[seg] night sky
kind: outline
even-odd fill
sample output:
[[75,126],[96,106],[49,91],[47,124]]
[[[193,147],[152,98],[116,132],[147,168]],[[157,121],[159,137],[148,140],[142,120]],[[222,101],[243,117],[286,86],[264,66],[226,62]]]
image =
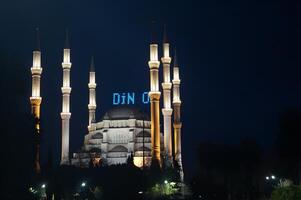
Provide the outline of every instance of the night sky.
[[[20,113],[30,112],[29,98],[31,91],[31,79],[30,68],[32,64],[32,51],[35,46],[35,28],[40,27],[43,72],[42,77],[42,98],[43,156],[47,157],[47,152],[51,149],[54,158],[59,162],[61,126],[60,114],[61,110],[62,60],[62,52],[65,34],[65,28],[69,28],[72,64],[71,77],[72,92],[71,97],[71,131],[70,152],[75,152],[80,148],[87,130],[88,110],[88,73],[91,55],[95,57],[97,88],[97,119],[100,120],[103,115],[112,106],[112,92],[143,92],[149,89],[149,69],[147,64],[149,57],[150,21],[155,20],[161,58],[163,24],[166,23],[172,50],[176,45],[180,65],[183,132],[183,148],[184,170],[189,173],[196,164],[196,150],[200,141],[209,141],[228,143],[236,143],[245,138],[254,138],[262,145],[268,146],[272,144],[278,131],[278,121],[280,113],[290,108],[301,107],[301,62],[299,57],[301,43],[300,14],[301,4],[296,2],[274,1],[200,1],[196,0],[174,1],[104,1],[100,0],[80,1],[60,1],[32,0],[22,1],[12,0],[0,3],[0,50],[14,57],[22,70],[26,72],[17,76],[26,76],[25,82],[20,84],[27,87],[27,95],[20,99],[21,108]],[[147,110],[149,106],[137,105]],[[160,74],[162,78],[162,64]]]

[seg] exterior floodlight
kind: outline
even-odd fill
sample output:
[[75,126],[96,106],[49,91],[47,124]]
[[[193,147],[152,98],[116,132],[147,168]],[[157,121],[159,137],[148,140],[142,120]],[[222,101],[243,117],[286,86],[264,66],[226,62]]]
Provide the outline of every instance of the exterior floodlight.
[[271,179],[267,176],[266,179],[267,180]]
[[84,182],[82,182],[81,186],[84,187],[86,186],[86,183]]
[[47,185],[43,184],[42,183],[41,188],[45,188],[46,186]]
[[273,179],[277,178],[273,175],[270,177]]
[[166,180],[163,182],[166,184],[168,184],[168,181]]
[[172,186],[175,186],[177,184],[174,182],[170,182],[171,187]]

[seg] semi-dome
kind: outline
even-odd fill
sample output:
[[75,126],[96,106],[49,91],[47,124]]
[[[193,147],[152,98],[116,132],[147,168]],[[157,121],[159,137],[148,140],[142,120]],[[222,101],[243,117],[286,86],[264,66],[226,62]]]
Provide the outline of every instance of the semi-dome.
[[112,120],[131,119],[138,119],[143,120],[141,119],[148,120],[149,120],[149,117],[147,113],[143,112],[139,109],[135,107],[127,106],[117,106],[107,111],[109,112],[106,112],[103,118],[103,119],[108,120]]
[[126,147],[119,145],[115,147],[108,152],[128,152],[128,149]]
[[90,138],[95,139],[103,139],[103,134],[99,132],[95,134]]

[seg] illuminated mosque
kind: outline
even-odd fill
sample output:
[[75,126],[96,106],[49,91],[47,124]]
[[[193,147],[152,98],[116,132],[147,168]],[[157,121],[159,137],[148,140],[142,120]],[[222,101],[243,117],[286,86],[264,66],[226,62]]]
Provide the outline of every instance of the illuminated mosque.
[[[182,125],[180,117],[181,104],[180,95],[180,78],[179,67],[177,62],[176,51],[172,59],[170,55],[170,46],[166,36],[166,31],[164,27],[163,48],[163,55],[160,62],[158,58],[158,43],[152,39],[150,46],[150,58],[148,64],[150,72],[150,86],[148,94],[150,102],[150,116],[137,108],[128,106],[115,106],[104,114],[100,121],[96,121],[95,115],[97,106],[96,95],[96,75],[94,61],[92,56],[90,67],[88,88],[89,90],[88,119],[88,132],[85,136],[83,145],[81,149],[70,157],[69,146],[69,127],[71,115],[70,108],[70,99],[71,87],[70,83],[71,57],[71,51],[69,45],[68,35],[66,32],[66,40],[63,52],[63,60],[62,64],[63,78],[61,90],[62,94],[62,111],[60,114],[62,122],[61,136],[62,140],[61,147],[61,154],[60,165],[72,165],[80,167],[95,167],[103,165],[108,165],[125,164],[130,157],[132,157],[135,165],[139,167],[148,167],[154,162],[161,166],[164,161],[164,166],[173,167],[175,162],[180,167],[181,177],[183,180],[183,173],[181,153],[181,127]],[[40,107],[42,100],[40,93],[40,80],[42,72],[41,61],[41,52],[39,42],[39,33],[37,28],[37,46],[33,53],[33,64],[31,68],[32,80],[32,96],[30,97],[31,111],[36,120],[36,132],[39,138],[40,132]],[[161,94],[159,86],[159,70],[161,62],[163,66],[162,74],[163,78],[161,85],[163,93],[162,97],[163,101],[163,108],[160,109],[160,100]],[[40,170],[39,157],[39,141],[36,146],[35,165],[35,169],[38,174]],[[163,133],[160,132],[160,116],[163,115]],[[171,62],[173,59],[172,76],[171,81]]]

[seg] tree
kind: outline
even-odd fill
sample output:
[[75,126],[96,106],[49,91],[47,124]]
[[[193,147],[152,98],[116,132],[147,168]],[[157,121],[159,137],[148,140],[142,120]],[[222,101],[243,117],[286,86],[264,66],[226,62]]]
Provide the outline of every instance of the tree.
[[300,179],[301,173],[300,174],[301,160],[301,150],[300,146],[301,136],[301,109],[296,108],[292,108],[282,113],[280,117],[280,129],[277,140],[276,144],[279,160],[279,165],[281,170],[279,172],[282,177],[288,178],[292,180],[296,184],[300,183]]
[[274,189],[271,196],[271,200],[296,200],[301,199],[301,186],[297,186],[291,185],[293,186],[283,187],[278,187]]

